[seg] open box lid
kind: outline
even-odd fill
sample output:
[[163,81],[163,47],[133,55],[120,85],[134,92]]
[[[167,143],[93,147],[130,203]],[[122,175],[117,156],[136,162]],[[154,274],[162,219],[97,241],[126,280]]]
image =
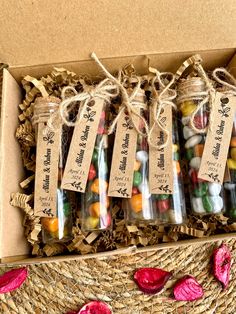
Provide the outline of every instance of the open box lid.
[[6,0],[1,2],[0,36],[0,61],[13,66],[27,66],[89,59],[89,54],[94,50],[100,58],[138,55],[171,52],[205,50],[228,48],[235,48],[236,42],[235,22],[236,16],[236,1],[232,0],[225,1],[221,0],[169,0],[163,1],[149,0],[145,1],[139,0],[103,0],[97,1],[89,0],[85,1],[81,0],[50,0],[34,1],[22,0],[18,1],[12,0]]

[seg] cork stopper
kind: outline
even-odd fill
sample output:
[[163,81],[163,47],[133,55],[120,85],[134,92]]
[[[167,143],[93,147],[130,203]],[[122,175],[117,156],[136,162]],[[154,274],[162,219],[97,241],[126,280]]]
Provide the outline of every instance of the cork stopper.
[[53,96],[50,96],[46,97],[39,97],[35,100],[34,107],[34,114],[32,119],[32,123],[35,124],[41,122],[47,122],[51,114],[52,114],[58,110],[59,109],[59,105],[61,101],[59,98]]
[[191,77],[189,78],[180,80],[180,81],[178,84],[178,92],[181,94],[185,94],[192,93],[197,92],[195,93],[201,92],[206,90],[206,84],[204,80],[202,78],[198,77]]

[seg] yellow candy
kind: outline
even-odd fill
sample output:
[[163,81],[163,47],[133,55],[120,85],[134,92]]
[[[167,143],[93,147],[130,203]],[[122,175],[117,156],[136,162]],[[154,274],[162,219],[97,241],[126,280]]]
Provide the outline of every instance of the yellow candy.
[[230,151],[231,158],[235,161],[236,161],[236,148],[231,148]]
[[138,171],[139,170],[141,166],[141,162],[137,160],[135,160],[134,163],[134,171]]
[[87,229],[95,229],[97,226],[99,222],[99,218],[95,217],[88,217],[86,220],[85,225]]
[[236,161],[235,161],[232,159],[227,159],[227,164],[229,169],[231,169],[236,170]]
[[179,149],[179,145],[175,144],[173,144],[172,147],[174,153],[178,151]]
[[183,116],[185,117],[191,115],[196,108],[196,105],[191,101],[186,101],[182,103],[180,107],[180,109],[182,113]]

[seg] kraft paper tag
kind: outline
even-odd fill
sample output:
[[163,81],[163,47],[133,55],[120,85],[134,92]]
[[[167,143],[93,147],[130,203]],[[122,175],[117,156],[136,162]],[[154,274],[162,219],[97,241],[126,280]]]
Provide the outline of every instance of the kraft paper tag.
[[[163,108],[163,111],[160,115],[160,119],[162,123],[165,128],[169,133],[169,138],[166,148],[158,149],[149,145],[149,185],[151,194],[173,194],[173,175],[174,170],[173,166],[172,135],[172,109],[171,105],[168,105]],[[166,140],[166,135],[160,128],[157,124],[152,134],[152,141],[158,145],[163,144]],[[153,123],[153,113],[154,112],[150,111],[150,118],[151,126]]]
[[61,143],[61,127],[55,131],[48,127],[46,123],[40,122],[38,125],[37,146],[36,159],[35,188],[34,205],[34,215],[42,217],[52,217],[57,216],[57,193],[58,177],[59,155]]
[[212,110],[211,114],[212,124],[211,130],[208,131],[207,135],[200,167],[198,175],[198,178],[206,180],[210,182],[214,182],[223,183],[228,152],[230,142],[233,123],[235,110],[236,106],[236,97],[232,96],[228,96],[222,93],[217,92],[215,96],[214,102],[212,106]]
[[102,112],[104,105],[104,100],[100,98],[93,98],[87,106],[87,107],[80,122],[75,126],[70,146],[62,181],[61,187],[64,189],[80,192],[85,192],[89,170],[94,149],[97,132]]
[[[123,111],[117,124],[113,153],[109,185],[108,195],[113,197],[117,197],[130,198],[132,194],[132,188],[134,168],[135,157],[137,144],[137,132],[133,126],[128,114]],[[137,120],[139,119],[137,116]]]

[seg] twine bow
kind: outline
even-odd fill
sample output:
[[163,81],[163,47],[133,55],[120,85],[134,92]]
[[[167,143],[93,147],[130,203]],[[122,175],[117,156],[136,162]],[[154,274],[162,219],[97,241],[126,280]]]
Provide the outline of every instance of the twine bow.
[[[106,76],[108,78],[119,88],[122,98],[122,102],[121,107],[118,114],[111,125],[109,129],[108,134],[109,134],[113,133],[116,125],[121,116],[124,111],[127,111],[129,117],[134,127],[134,128],[137,132],[139,134],[146,137],[147,136],[149,132],[149,128],[147,123],[145,119],[140,115],[140,108],[145,108],[145,104],[134,99],[138,96],[141,84],[140,78],[137,78],[137,84],[130,96],[128,94],[126,89],[121,82],[120,78],[120,74],[118,78],[118,79],[114,77],[111,75],[100,61],[94,52],[91,55],[91,57],[98,65]],[[141,121],[145,130],[143,133],[140,129],[140,123],[137,123],[136,120]],[[137,118],[139,119],[134,119]]]
[[[164,72],[160,73],[157,69],[150,68],[150,72],[155,72],[156,74],[152,81],[153,94],[152,103],[153,118],[154,120],[153,124],[148,135],[148,141],[149,145],[155,148],[161,149],[167,146],[169,140],[170,134],[161,118],[161,114],[164,108],[169,105],[176,110],[176,106],[173,102],[177,95],[176,91],[170,88],[173,84],[175,80],[175,75],[169,72]],[[157,144],[152,142],[152,134],[156,127],[157,125],[161,131],[166,135],[165,140],[163,144]],[[166,76],[170,77],[169,83],[165,85],[162,78],[168,77]],[[160,87],[160,92],[156,90],[155,84],[157,80]]]
[[[206,133],[207,129],[211,130],[212,122],[211,115],[212,103],[214,102],[215,94],[215,90],[205,71],[202,66],[202,59],[199,54],[198,56],[197,54],[193,56],[186,60],[177,72],[177,77],[179,77],[183,72],[185,70],[191,65],[192,65],[194,69],[198,72],[199,75],[205,83],[206,85],[206,89],[205,91],[201,91],[190,93],[187,95],[185,95],[178,97],[178,102],[182,102],[184,100],[194,99],[197,100],[201,100],[196,107],[196,108],[192,113],[190,117],[190,127],[197,133]],[[194,120],[197,114],[202,107],[208,103],[209,109],[210,115],[209,113],[209,118],[208,127],[202,128],[204,129],[199,129],[195,127]]]
[[[218,83],[227,88],[226,92],[229,94],[236,96],[236,79],[224,68],[217,68],[213,71],[212,75],[213,77]],[[221,77],[224,77],[226,80],[221,79]]]
[[[68,86],[64,87],[62,91],[61,96],[63,100],[60,105],[60,114],[63,121],[67,126],[74,126],[80,122],[83,117],[85,111],[90,101],[96,98],[104,99],[105,101],[109,101],[112,97],[116,97],[118,94],[118,89],[109,79],[105,79],[99,83],[99,84],[92,88],[88,88],[83,93],[78,93],[74,87]],[[68,120],[71,104],[75,102],[80,102],[80,108],[75,122]],[[73,92],[74,96],[66,98],[65,94],[69,91]]]

